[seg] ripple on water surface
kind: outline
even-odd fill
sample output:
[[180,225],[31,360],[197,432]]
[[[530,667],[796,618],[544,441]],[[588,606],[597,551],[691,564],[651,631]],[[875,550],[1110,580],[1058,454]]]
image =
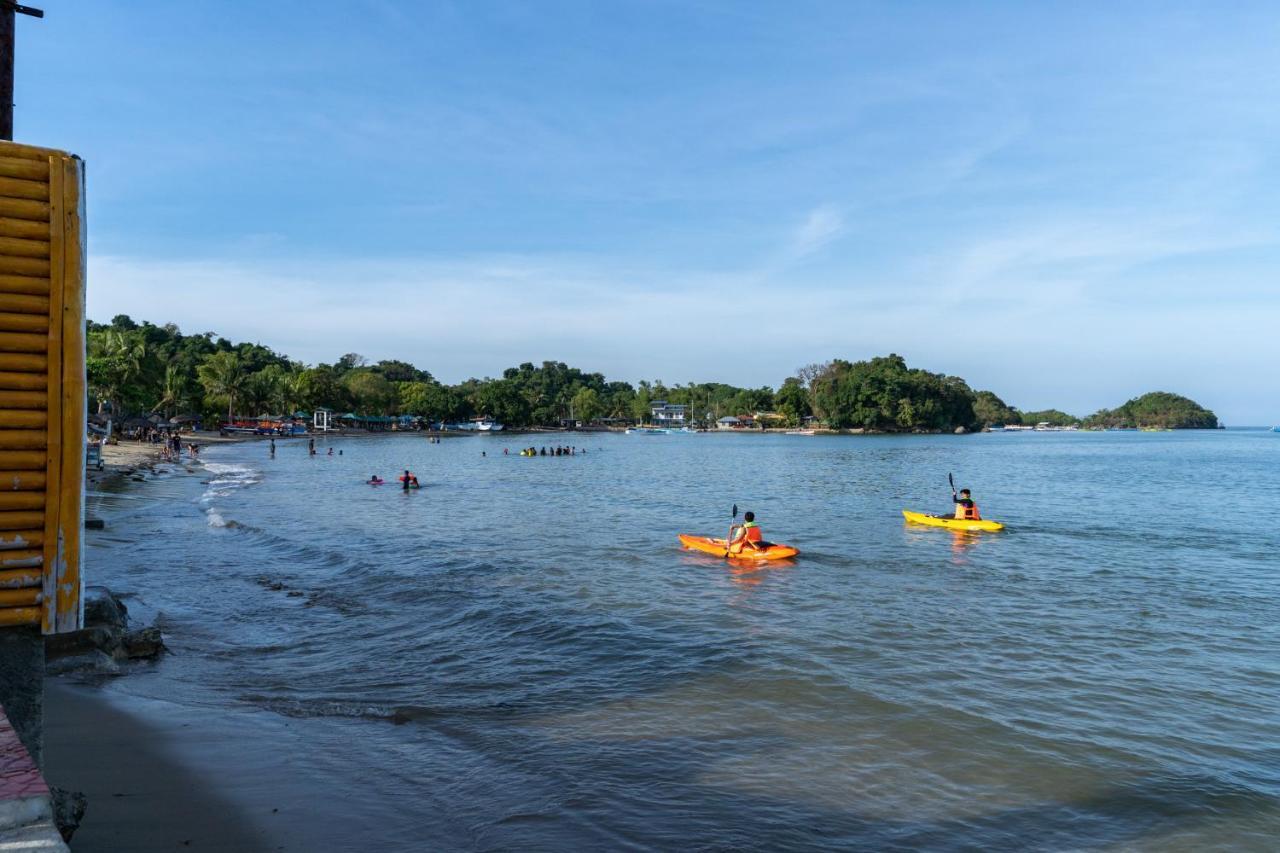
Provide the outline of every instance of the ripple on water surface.
[[[471,848],[591,845],[609,847],[1047,849],[1265,849],[1280,831],[1280,647],[1274,529],[1248,524],[1240,508],[1271,518],[1280,513],[1280,493],[1269,484],[1280,443],[1262,434],[1222,433],[868,438],[572,436],[586,456],[523,458],[514,453],[529,437],[484,437],[431,444],[413,437],[342,441],[343,455],[308,457],[304,445],[282,442],[274,459],[259,444],[211,449],[199,475],[169,478],[162,504],[103,498],[105,512],[129,513],[137,536],[98,538],[93,553],[105,582],[141,592],[169,621],[178,655],[154,675],[170,694],[205,703],[260,707],[312,726],[359,726],[360,761],[402,780],[417,807],[414,828]],[[771,536],[803,549],[794,564],[754,570],[679,551],[676,532],[724,533],[732,504],[756,510]],[[967,536],[903,526],[899,510],[947,508],[947,470],[977,494],[986,515],[1009,523],[1007,535]],[[371,472],[390,478],[408,466],[428,485],[418,493],[362,484]],[[1170,516],[1170,494],[1195,492],[1196,518]],[[1092,508],[1089,519],[1061,519],[1062,494]]]

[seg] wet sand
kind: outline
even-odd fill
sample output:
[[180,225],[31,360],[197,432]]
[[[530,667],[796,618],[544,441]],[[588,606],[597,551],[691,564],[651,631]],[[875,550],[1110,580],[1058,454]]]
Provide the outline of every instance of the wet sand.
[[[188,769],[173,754],[173,738],[181,733],[163,730],[119,709],[95,688],[79,687],[49,680],[46,684],[45,725],[45,774],[50,784],[86,793],[89,805],[83,822],[71,844],[76,853],[95,853],[99,851],[169,851],[187,849],[213,851],[263,851],[287,849],[253,828],[237,809],[214,792],[208,781]],[[184,723],[174,724],[189,737],[200,737]]]

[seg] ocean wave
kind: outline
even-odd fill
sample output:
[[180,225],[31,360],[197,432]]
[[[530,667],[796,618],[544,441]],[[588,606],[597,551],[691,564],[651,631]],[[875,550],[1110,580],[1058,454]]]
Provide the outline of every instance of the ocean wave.
[[452,708],[441,708],[418,705],[399,705],[348,699],[297,699],[249,694],[240,697],[241,701],[283,716],[299,719],[324,718],[340,718],[384,721],[399,725],[414,722],[455,717],[507,717],[520,713],[519,707],[507,703],[499,702],[490,705]]
[[240,489],[255,485],[262,481],[262,471],[244,464],[234,463],[204,462],[203,467],[212,477],[204,483],[207,487],[200,498],[200,502],[207,503],[215,499],[228,497]]

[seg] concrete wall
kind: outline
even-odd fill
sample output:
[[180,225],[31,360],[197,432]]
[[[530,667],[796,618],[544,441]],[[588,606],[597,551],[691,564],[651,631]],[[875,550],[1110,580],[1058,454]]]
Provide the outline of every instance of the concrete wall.
[[43,716],[43,686],[45,671],[44,639],[37,627],[0,628],[0,701],[16,734],[38,766],[42,765],[43,751],[42,720]]

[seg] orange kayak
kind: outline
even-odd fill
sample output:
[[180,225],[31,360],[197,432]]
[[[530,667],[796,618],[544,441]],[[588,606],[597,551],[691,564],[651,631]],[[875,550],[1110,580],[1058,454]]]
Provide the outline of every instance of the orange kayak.
[[759,550],[748,547],[735,546],[732,554],[726,554],[726,539],[680,534],[678,538],[685,548],[724,558],[758,561],[786,559],[796,556],[799,552],[793,547],[781,544],[769,543],[767,547]]

